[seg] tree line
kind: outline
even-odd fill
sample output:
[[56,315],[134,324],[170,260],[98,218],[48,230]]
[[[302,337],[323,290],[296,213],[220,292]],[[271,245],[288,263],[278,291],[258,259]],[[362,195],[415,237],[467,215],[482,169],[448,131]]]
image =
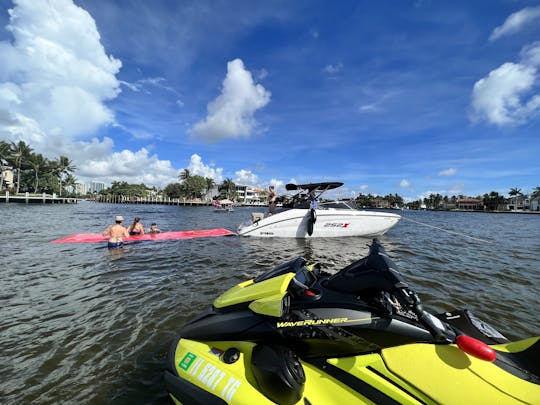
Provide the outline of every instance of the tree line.
[[[150,188],[142,184],[129,184],[126,182],[113,182],[110,187],[99,192],[103,195],[124,196],[129,196],[145,198],[154,195],[160,194],[166,197],[190,200],[198,199],[202,199],[212,191],[216,185],[215,181],[211,178],[193,174],[189,169],[183,169],[178,176],[178,182],[168,184],[161,192],[154,187]],[[228,198],[235,201],[237,195],[236,185],[231,178],[226,178],[218,187],[219,194],[216,199]]]
[[[35,153],[32,148],[23,141],[15,142],[0,141],[0,191],[5,188],[4,173],[8,170],[12,170],[14,174],[13,184],[9,186],[9,191],[14,193],[29,192],[38,193],[42,192],[63,195],[68,190],[73,190],[78,181],[73,174],[76,168],[71,160],[66,155],[50,160],[39,153]],[[102,190],[99,194],[110,195],[144,197],[160,194],[168,198],[203,199],[217,185],[212,178],[194,174],[188,169],[183,169],[178,176],[178,182],[169,184],[162,190],[142,184],[130,184],[124,181],[114,181],[109,188]],[[383,196],[368,194],[360,194],[355,198],[356,204],[362,207],[376,207],[383,201],[387,207],[407,207],[411,209],[419,209],[423,207],[430,209],[440,209],[451,204],[456,204],[459,199],[470,198],[462,195],[449,197],[436,193],[415,201],[405,203],[403,198],[396,193]],[[505,205],[512,203],[516,204],[519,197],[523,196],[522,190],[518,188],[511,188],[507,197],[495,191],[474,198],[480,201],[485,209],[492,211],[504,209]],[[217,186],[219,194],[216,199],[226,198],[234,201],[237,197],[237,187],[231,178],[227,178]],[[540,187],[536,187],[530,195],[532,199],[540,197]]]
[[[475,197],[470,197],[462,195],[454,196],[449,196],[438,194],[431,194],[425,198],[405,203],[402,197],[397,194],[390,194],[383,197],[379,196],[360,194],[355,200],[358,205],[362,207],[374,207],[382,201],[386,202],[389,207],[407,207],[411,209],[419,209],[424,207],[428,209],[443,209],[446,207],[457,204],[459,200],[468,199],[472,198],[478,201],[485,210],[491,211],[504,210],[505,206],[509,204],[517,205],[518,198],[524,196],[521,189],[517,188],[511,188],[508,194],[508,198],[498,192],[494,191]],[[531,199],[540,198],[540,187],[536,187],[529,196]]]
[[[45,157],[40,153],[34,153],[33,149],[23,141],[15,142],[0,141],[0,190],[7,188],[13,193],[19,194],[20,192],[44,193],[64,195],[66,189],[75,187],[77,180],[73,174],[76,168],[71,160],[64,155],[52,160]],[[13,170],[13,184],[6,188],[5,181],[4,174],[9,170]]]

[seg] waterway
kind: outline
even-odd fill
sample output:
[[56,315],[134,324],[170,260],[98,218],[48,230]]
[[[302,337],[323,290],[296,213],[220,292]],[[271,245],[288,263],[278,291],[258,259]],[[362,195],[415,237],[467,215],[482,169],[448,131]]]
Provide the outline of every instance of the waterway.
[[[169,404],[162,378],[165,359],[171,342],[185,322],[206,308],[219,293],[240,282],[253,277],[282,262],[298,256],[320,262],[325,270],[334,272],[367,253],[368,239],[358,238],[296,240],[229,237],[136,243],[116,251],[110,251],[101,244],[50,244],[52,240],[71,234],[100,232],[113,221],[115,215],[123,215],[128,223],[138,215],[146,227],[155,221],[162,230],[225,228],[235,230],[256,208],[240,208],[231,213],[214,213],[210,207],[123,205],[82,202],[76,205],[36,205],[2,204],[0,210],[2,221],[2,239],[0,244],[0,399],[5,404],[33,403],[46,404],[69,403],[106,404],[110,403]],[[410,285],[416,289],[428,310],[436,312],[457,308],[468,308],[513,340],[540,334],[540,215],[492,214],[456,212],[401,211],[403,220],[380,239]]]

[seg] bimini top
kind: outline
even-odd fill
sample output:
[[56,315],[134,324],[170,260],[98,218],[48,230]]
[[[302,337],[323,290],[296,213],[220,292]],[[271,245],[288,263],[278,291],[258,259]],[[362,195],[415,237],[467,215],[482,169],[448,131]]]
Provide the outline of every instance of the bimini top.
[[318,191],[324,191],[334,189],[342,186],[345,183],[339,182],[323,182],[319,183],[315,183],[301,184],[298,185],[290,183],[285,186],[287,191],[299,190]]

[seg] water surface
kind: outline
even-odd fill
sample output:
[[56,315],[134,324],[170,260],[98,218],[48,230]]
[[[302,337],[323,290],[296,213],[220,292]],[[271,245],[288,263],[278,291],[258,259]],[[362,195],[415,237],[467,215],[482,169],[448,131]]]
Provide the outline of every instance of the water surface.
[[[49,244],[51,240],[71,234],[100,232],[113,221],[115,215],[123,215],[128,223],[138,215],[146,227],[156,221],[162,230],[208,229],[222,227],[233,230],[257,209],[241,207],[232,213],[214,213],[210,207],[99,204],[84,201],[77,205],[0,205],[3,238],[0,244],[0,395],[3,403],[135,403],[168,404],[162,377],[165,358],[171,342],[183,324],[208,306],[219,293],[282,262],[298,256],[320,262],[327,271],[334,272],[367,253],[368,240],[361,238],[295,240],[229,237],[136,243],[117,251],[110,251],[100,244]],[[402,211],[403,220],[380,239],[410,285],[417,290],[427,309],[433,312],[465,307],[495,326],[510,339],[517,339],[539,334],[540,284],[540,215],[410,211]]]

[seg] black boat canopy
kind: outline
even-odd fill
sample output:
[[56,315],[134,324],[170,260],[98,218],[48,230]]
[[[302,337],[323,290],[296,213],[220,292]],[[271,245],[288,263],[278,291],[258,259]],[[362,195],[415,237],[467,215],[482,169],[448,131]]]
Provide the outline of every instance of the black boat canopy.
[[334,189],[340,187],[345,183],[339,182],[322,182],[320,183],[316,183],[300,184],[298,185],[290,183],[285,186],[286,190],[290,191],[297,190],[306,190],[311,191],[315,190],[317,191],[321,190],[322,191]]

